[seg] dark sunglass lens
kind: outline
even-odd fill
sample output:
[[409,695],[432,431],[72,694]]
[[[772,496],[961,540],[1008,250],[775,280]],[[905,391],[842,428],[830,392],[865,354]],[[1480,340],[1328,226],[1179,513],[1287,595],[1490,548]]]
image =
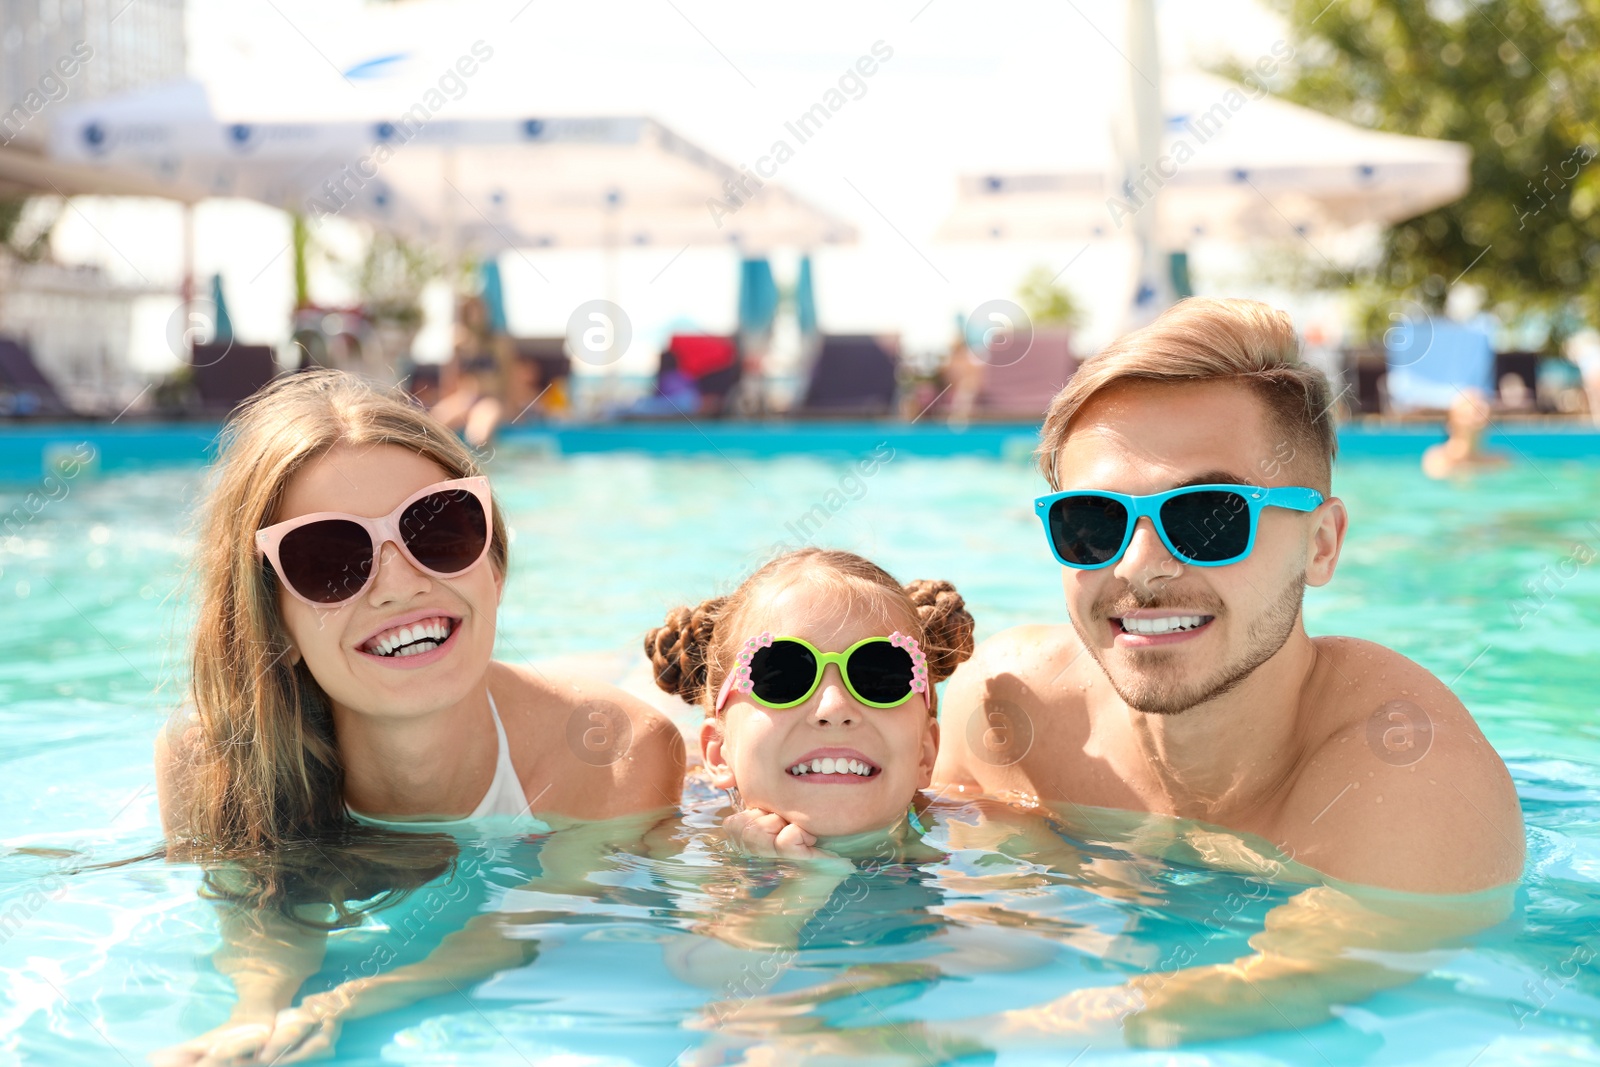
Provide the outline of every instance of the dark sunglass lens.
[[1160,515],[1167,537],[1180,554],[1198,562],[1217,562],[1236,559],[1244,554],[1249,543],[1251,518],[1248,502],[1240,493],[1223,490],[1203,490],[1171,498],[1162,505]]
[[347,600],[359,593],[369,578],[372,561],[372,539],[364,527],[346,520],[329,519],[307,524],[290,531],[280,542],[278,556],[283,572],[281,576],[298,594],[315,603],[332,604]]
[[847,664],[849,680],[858,695],[865,700],[873,703],[886,704],[902,700],[912,692],[914,662],[909,651],[885,641],[874,641],[859,648],[850,655]]
[[756,650],[750,662],[753,694],[762,701],[775,705],[790,704],[803,698],[816,680],[817,662],[810,650],[797,642],[779,639],[768,647]]
[[434,493],[411,504],[401,517],[400,527],[407,549],[424,567],[442,574],[454,574],[466,570],[480,558],[489,535],[487,517],[483,504],[475,494],[465,489],[453,489]]
[[1069,563],[1086,566],[1103,564],[1112,558],[1121,547],[1127,531],[1128,512],[1121,503],[1109,497],[1095,496],[1061,498],[1053,504],[1048,512],[1050,533],[1057,553]]

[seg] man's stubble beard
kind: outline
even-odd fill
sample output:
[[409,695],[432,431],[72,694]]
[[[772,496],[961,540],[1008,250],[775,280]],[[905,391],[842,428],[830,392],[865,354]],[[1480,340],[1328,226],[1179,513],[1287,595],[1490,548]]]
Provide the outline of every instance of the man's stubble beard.
[[[1283,591],[1267,612],[1253,623],[1247,633],[1244,651],[1233,663],[1223,665],[1209,679],[1186,686],[1176,664],[1165,662],[1168,654],[1162,649],[1131,650],[1132,656],[1151,660],[1127,678],[1119,679],[1108,670],[1100,649],[1088,639],[1076,619],[1070,620],[1083,646],[1088,649],[1115,692],[1133,710],[1154,715],[1175,715],[1220,697],[1236,688],[1283,647],[1293,632],[1300,614],[1306,583],[1303,571]],[[1157,602],[1146,606],[1166,606]]]

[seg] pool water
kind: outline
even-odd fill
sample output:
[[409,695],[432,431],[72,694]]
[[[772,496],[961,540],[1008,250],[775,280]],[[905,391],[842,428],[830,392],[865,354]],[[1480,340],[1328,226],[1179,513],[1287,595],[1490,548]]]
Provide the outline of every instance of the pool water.
[[[1395,647],[1452,684],[1510,766],[1528,820],[1529,856],[1516,914],[1410,984],[1375,996],[1318,1025],[1160,1052],[1094,1045],[1076,1063],[1474,1064],[1600,1062],[1600,715],[1600,466],[1529,460],[1464,486],[1428,483],[1411,462],[1357,461],[1340,466],[1335,487],[1351,508],[1352,529],[1335,583],[1308,594],[1309,631],[1358,635]],[[159,838],[150,756],[153,734],[180,696],[188,608],[182,584],[199,467],[74,480],[68,492],[0,533],[6,649],[0,670],[0,1064],[128,1064],[223,1022],[232,998],[209,958],[217,943],[216,908],[197,897],[198,869],[159,861],[65,876],[67,866],[140,854]],[[946,577],[964,593],[984,636],[1020,622],[1063,618],[1059,579],[1030,506],[1042,483],[1021,460],[891,458],[865,479],[843,461],[801,458],[652,459],[620,453],[555,459],[504,445],[489,469],[515,535],[497,655],[516,662],[577,654],[620,677],[637,671],[639,636],[671,606],[719,593],[776,548],[805,539],[860,551],[903,578]],[[519,898],[549,841],[464,842],[455,879],[439,878],[356,929],[334,935],[317,989],[387,949],[399,962],[420,956],[482,907],[550,912],[527,932],[538,958],[446,995],[345,1026],[338,1063],[669,1064],[732,1054],[691,1022],[721,993],[685,982],[671,963],[728,904],[706,887],[724,865],[703,841],[721,797],[692,785],[668,855],[613,852],[596,861],[581,895]],[[1156,969],[1184,946],[1198,965],[1237,958],[1292,887],[1138,854],[1121,842],[1078,837],[1068,847],[1093,861],[1065,869],[962,845],[993,810],[944,800],[929,838],[947,858],[879,872],[857,904],[812,924],[777,991],[828,981],[851,965],[926,960],[954,935],[984,937],[1009,966],[897,985],[839,1000],[824,1013],[839,1028],[996,1013]],[[999,1051],[997,1063],[1068,1063],[1082,1046],[1046,1052]],[[970,917],[985,908],[1034,916],[1032,927],[986,925]],[[0,517],[13,512],[34,485],[0,486]]]

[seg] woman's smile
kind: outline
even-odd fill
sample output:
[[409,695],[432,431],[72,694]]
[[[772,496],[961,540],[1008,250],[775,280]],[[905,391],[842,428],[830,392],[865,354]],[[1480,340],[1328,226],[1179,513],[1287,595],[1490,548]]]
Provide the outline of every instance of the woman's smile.
[[457,646],[457,636],[461,631],[462,625],[460,617],[431,610],[408,613],[398,622],[390,624],[357,646],[357,652],[365,659],[398,669],[414,669],[440,662]]

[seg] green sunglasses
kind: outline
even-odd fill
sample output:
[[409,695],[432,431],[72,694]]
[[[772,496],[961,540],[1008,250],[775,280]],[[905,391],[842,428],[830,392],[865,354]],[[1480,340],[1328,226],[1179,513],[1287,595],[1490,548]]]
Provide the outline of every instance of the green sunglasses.
[[898,631],[887,637],[875,636],[862,639],[841,652],[823,652],[802,638],[764,633],[743,643],[735,668],[722,685],[714,710],[719,713],[735,692],[747,694],[758,704],[778,711],[804,704],[819,689],[827,664],[836,665],[852,698],[867,706],[883,709],[904,705],[914,693],[928,693],[926,658],[915,639]]

